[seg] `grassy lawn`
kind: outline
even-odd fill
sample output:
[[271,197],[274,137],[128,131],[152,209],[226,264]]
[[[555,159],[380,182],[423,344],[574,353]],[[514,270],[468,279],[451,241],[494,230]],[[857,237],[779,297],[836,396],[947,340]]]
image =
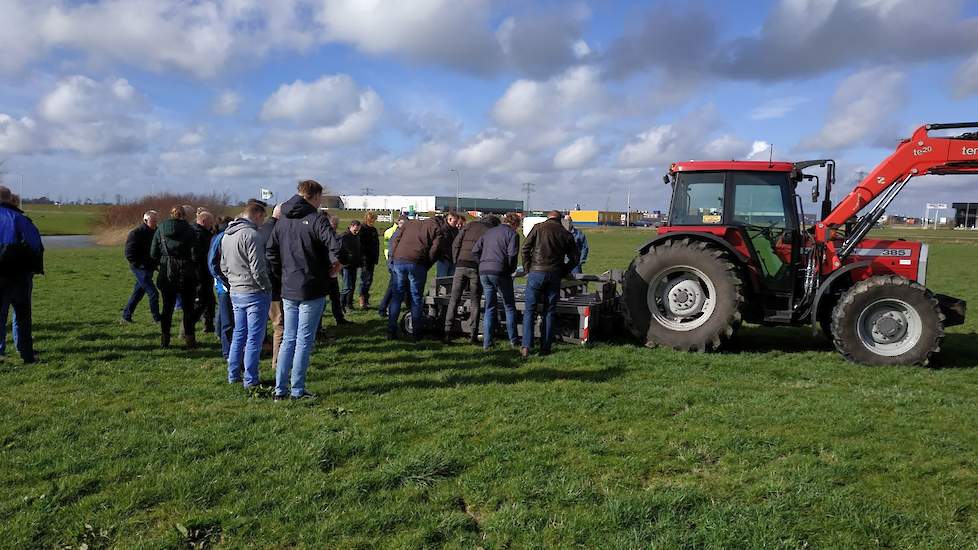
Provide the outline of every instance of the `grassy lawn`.
[[[522,363],[506,348],[488,354],[467,345],[388,343],[376,313],[356,312],[356,327],[334,331],[334,342],[317,347],[308,384],[322,399],[302,404],[276,403],[228,385],[216,340],[205,336],[205,349],[161,351],[145,305],[136,313],[137,324],[123,327],[117,321],[131,284],[120,248],[50,251],[47,276],[35,281],[35,325],[43,364],[28,367],[9,357],[0,366],[0,545],[12,547],[177,547],[203,543],[229,546],[525,548],[538,546],[612,548],[677,547],[974,547],[978,542],[978,346],[976,317],[949,331],[940,368],[870,368],[847,363],[808,329],[745,328],[734,351],[709,355],[643,349],[624,340],[582,349],[561,345],[553,356]],[[974,274],[978,244],[935,242],[931,252],[930,287],[978,303]],[[591,272],[625,266],[651,231],[591,230]],[[386,272],[378,271],[375,296],[386,286]],[[270,384],[274,375],[265,358],[261,377]]]
[[42,205],[31,204],[25,206],[25,212],[36,224],[42,235],[52,236],[57,235],[74,235],[91,234],[95,225],[98,222],[101,206],[68,205],[64,206]]

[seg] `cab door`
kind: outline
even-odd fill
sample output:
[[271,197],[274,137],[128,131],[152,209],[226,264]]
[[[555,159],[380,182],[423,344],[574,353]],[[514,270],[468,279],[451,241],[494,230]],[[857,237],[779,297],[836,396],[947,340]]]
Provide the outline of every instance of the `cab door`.
[[730,172],[732,179],[730,204],[733,204],[730,223],[741,228],[750,244],[766,287],[780,297],[765,309],[791,310],[791,300],[796,284],[799,247],[798,222],[794,207],[793,194],[787,173],[777,172]]

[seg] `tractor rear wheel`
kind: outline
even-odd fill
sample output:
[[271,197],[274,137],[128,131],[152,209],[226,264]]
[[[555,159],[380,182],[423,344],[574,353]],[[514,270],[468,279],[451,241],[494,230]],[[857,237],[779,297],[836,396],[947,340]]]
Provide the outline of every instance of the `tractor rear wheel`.
[[664,242],[653,247],[645,254],[636,258],[625,273],[622,300],[625,318],[630,330],[648,347],[662,345],[685,351],[716,351],[733,336],[741,324],[743,299],[741,274],[726,252],[705,242],[684,238]]
[[899,276],[887,275],[873,277],[859,282],[843,294],[833,310],[831,331],[835,348],[848,360],[869,365],[927,365],[933,354],[939,351],[944,336],[943,325],[944,317],[933,294],[920,284]]

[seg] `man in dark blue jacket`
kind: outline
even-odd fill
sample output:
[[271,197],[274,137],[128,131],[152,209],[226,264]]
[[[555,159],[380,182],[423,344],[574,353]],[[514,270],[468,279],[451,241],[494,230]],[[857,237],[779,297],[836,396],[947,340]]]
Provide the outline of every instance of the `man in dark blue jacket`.
[[519,348],[519,341],[517,327],[517,314],[514,289],[513,274],[517,269],[519,252],[519,237],[517,231],[521,219],[516,213],[508,213],[503,217],[502,224],[486,231],[473,247],[472,254],[478,261],[478,268],[485,304],[483,348],[488,351],[492,346],[494,329],[496,325],[497,295],[502,295],[505,310],[507,334],[512,347]]
[[16,347],[24,362],[29,364],[37,361],[38,357],[33,347],[31,297],[34,274],[43,274],[43,247],[39,231],[30,219],[26,217],[20,209],[13,205],[13,197],[9,188],[0,185],[0,339],[5,340],[8,313],[12,305],[18,324]]
[[158,213],[152,209],[143,214],[143,222],[129,233],[125,245],[125,257],[136,280],[135,285],[128,301],[122,312],[122,320],[127,323],[133,323],[132,316],[143,296],[148,296],[150,311],[154,322],[160,322],[159,293],[152,279],[156,266],[155,261],[151,258],[150,253],[153,238],[158,225]]
[[282,205],[282,217],[275,226],[267,245],[267,255],[270,271],[281,279],[281,291],[284,314],[284,332],[276,369],[275,401],[283,400],[291,393],[291,399],[315,398],[306,388],[305,380],[319,322],[326,300],[328,280],[342,268],[339,258],[341,248],[340,241],[331,226],[327,215],[318,212],[324,190],[320,183],[306,179],[298,184],[298,193]]
[[222,354],[225,360],[228,358],[234,326],[233,309],[229,292],[230,284],[221,270],[221,244],[227,227],[219,227],[219,232],[212,238],[207,257],[207,269],[213,281],[217,299],[216,316],[217,331],[222,345]]

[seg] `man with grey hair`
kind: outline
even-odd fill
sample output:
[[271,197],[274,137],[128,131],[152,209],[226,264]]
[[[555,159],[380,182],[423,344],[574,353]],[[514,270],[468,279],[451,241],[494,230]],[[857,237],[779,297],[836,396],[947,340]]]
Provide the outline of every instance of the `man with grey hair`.
[[29,364],[37,361],[38,357],[33,347],[31,298],[33,275],[43,273],[43,247],[39,231],[33,223],[13,202],[13,195],[8,187],[0,186],[0,340],[5,340],[8,313],[12,306],[15,313],[17,325],[16,347],[24,362]]
[[153,274],[156,268],[156,263],[150,256],[150,249],[157,226],[159,217],[157,211],[149,210],[144,213],[142,223],[128,234],[124,250],[125,256],[136,281],[131,294],[122,312],[122,321],[126,323],[133,323],[132,315],[144,295],[149,297],[149,307],[153,320],[158,323],[160,319],[159,302],[159,293],[152,280]]

